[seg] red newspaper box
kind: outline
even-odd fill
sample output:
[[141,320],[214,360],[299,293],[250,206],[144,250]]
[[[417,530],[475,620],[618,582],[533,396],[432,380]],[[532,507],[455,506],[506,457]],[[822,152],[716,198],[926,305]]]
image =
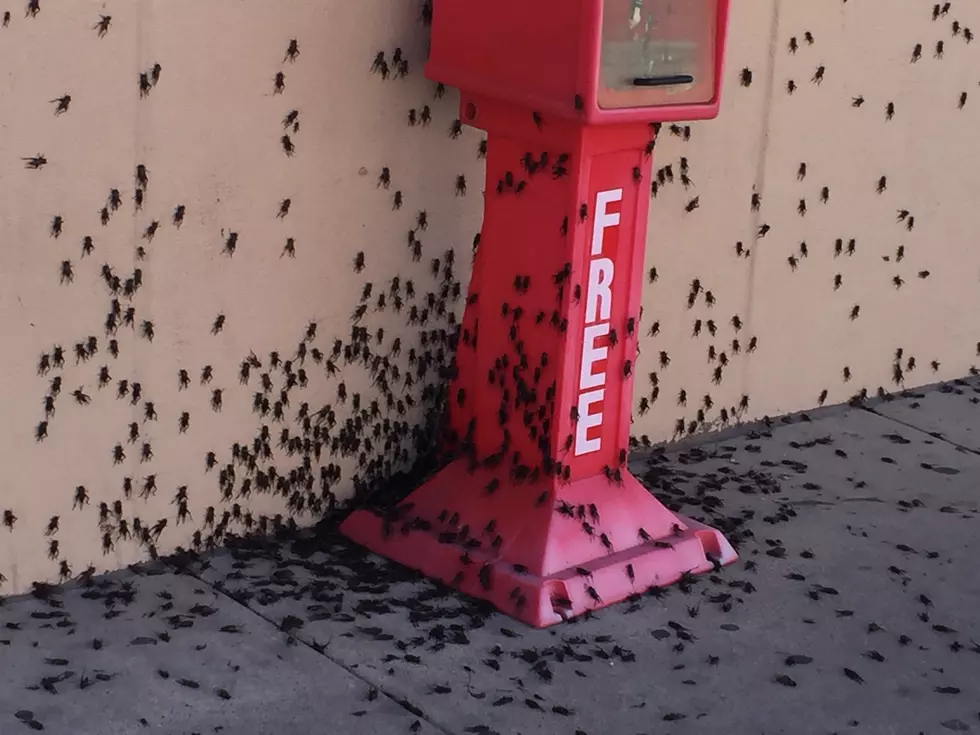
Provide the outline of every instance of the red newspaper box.
[[491,603],[503,611],[538,628],[736,560],[736,554],[720,532],[667,510],[626,468],[628,450],[655,123],[716,117],[729,0],[435,0],[428,77],[460,88],[460,120],[488,132],[484,221],[460,329],[443,450],[454,458],[396,508],[354,511],[341,527],[346,536],[372,550]]

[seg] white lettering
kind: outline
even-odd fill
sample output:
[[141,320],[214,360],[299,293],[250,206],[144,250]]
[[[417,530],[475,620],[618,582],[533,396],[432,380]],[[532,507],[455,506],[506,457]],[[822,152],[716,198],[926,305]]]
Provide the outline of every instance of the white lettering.
[[604,395],[604,388],[592,391],[581,393],[578,398],[578,407],[579,417],[576,427],[575,446],[574,455],[579,456],[598,451],[601,446],[601,437],[596,437],[592,439],[587,438],[588,429],[601,425],[603,418],[602,410],[595,413],[589,413],[589,407],[602,402]]
[[595,346],[596,338],[608,335],[610,331],[610,324],[607,322],[585,327],[585,336],[583,342],[582,357],[580,375],[579,390],[591,389],[604,386],[606,375],[604,371],[597,374],[592,373],[593,366],[597,362],[607,358],[608,349],[605,345]]
[[607,208],[610,203],[622,201],[623,189],[598,192],[596,199],[593,234],[591,248],[591,255],[596,256],[602,254],[602,249],[604,230],[620,225],[620,213],[616,212],[608,213]]
[[[574,456],[580,456],[601,450],[602,435],[589,439],[588,431],[601,426],[603,422],[602,404],[607,373],[603,371],[593,374],[594,364],[607,358],[609,349],[606,345],[597,345],[596,340],[610,334],[612,295],[611,289],[614,278],[614,264],[613,259],[602,257],[605,230],[620,226],[620,212],[608,212],[608,205],[623,200],[623,189],[597,192],[594,213],[594,223],[584,317],[584,326],[575,433]],[[590,407],[597,407],[597,411],[590,412]]]
[[612,260],[608,258],[594,258],[590,263],[589,277],[586,294],[585,324],[591,324],[600,320],[609,321],[611,308],[611,285],[614,274],[614,265]]

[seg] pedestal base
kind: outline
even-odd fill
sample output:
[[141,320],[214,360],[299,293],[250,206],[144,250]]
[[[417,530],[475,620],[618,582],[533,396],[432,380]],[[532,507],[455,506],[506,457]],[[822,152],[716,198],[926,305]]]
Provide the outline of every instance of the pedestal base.
[[468,595],[488,601],[500,611],[535,627],[544,627],[623,600],[648,588],[673,584],[685,574],[698,574],[735,561],[738,555],[719,531],[665,509],[632,475],[625,473],[614,482],[600,476],[556,486],[552,477],[535,483],[509,483],[488,493],[487,488],[498,473],[483,468],[470,473],[464,462],[458,460],[441,470],[391,512],[383,516],[368,510],[355,511],[341,526],[342,534],[372,551],[439,580]]

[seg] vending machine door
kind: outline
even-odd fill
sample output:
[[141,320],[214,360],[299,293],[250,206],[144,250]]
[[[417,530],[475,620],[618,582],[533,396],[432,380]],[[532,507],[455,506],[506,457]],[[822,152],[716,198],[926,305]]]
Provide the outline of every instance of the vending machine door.
[[603,10],[597,104],[600,109],[638,108],[709,103],[715,98],[717,82],[715,78],[717,38],[718,0],[603,0]]

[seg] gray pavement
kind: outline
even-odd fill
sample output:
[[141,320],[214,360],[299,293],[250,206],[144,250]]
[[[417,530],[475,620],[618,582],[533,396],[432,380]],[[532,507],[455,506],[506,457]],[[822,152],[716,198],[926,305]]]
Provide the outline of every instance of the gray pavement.
[[684,590],[672,587],[662,598],[648,593],[575,622],[537,632],[331,536],[232,548],[177,568],[159,564],[7,601],[0,608],[0,734],[37,730],[75,735],[129,733],[447,733],[636,735],[640,733],[980,733],[980,578],[971,567],[978,555],[977,514],[980,503],[980,381],[962,382],[862,409],[832,409],[638,459],[633,468],[666,503],[722,526],[740,542],[740,561]]

